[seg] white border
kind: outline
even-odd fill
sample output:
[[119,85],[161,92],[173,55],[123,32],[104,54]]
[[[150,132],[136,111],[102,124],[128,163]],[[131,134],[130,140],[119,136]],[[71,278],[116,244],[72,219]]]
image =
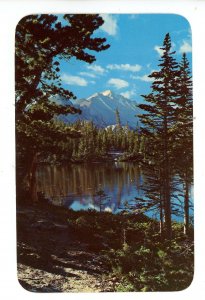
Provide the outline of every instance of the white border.
[[[1,74],[0,81],[0,182],[1,197],[0,202],[0,274],[1,298],[5,299],[14,297],[22,300],[27,299],[42,298],[47,299],[51,297],[52,299],[69,297],[71,299],[100,299],[106,297],[114,296],[123,299],[128,296],[131,299],[155,299],[160,300],[165,298],[173,300],[189,300],[196,296],[203,300],[205,293],[205,197],[203,180],[205,180],[205,164],[203,160],[205,153],[205,130],[203,130],[203,124],[205,113],[205,2],[194,0],[163,0],[159,1],[151,0],[129,0],[125,1],[117,0],[95,0],[91,1],[59,0],[10,0],[4,1],[0,0],[0,70]],[[31,293],[24,290],[17,281],[16,264],[15,184],[15,158],[14,119],[14,51],[15,27],[19,20],[26,15],[34,13],[173,13],[181,15],[188,19],[192,28],[193,50],[194,107],[194,112],[195,120],[194,124],[195,186],[195,251],[195,273],[194,280],[190,287],[182,292],[162,293],[117,293],[108,295],[107,293],[97,294],[75,294],[71,293],[53,294],[47,294]]]

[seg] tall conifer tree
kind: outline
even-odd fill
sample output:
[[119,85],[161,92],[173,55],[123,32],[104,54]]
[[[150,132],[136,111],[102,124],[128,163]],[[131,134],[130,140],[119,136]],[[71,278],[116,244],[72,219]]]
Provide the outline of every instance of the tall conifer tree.
[[167,238],[171,238],[172,233],[171,222],[171,197],[172,175],[172,159],[173,161],[172,152],[172,131],[175,119],[175,114],[176,100],[178,97],[178,91],[176,88],[179,78],[179,72],[178,65],[174,57],[175,52],[172,49],[171,41],[169,33],[167,33],[164,40],[163,45],[160,49],[162,50],[162,55],[160,59],[160,65],[159,63],[160,70],[152,73],[149,77],[153,79],[151,94],[143,95],[146,104],[139,105],[139,108],[145,111],[145,113],[139,116],[142,123],[142,133],[149,138],[149,146],[147,149],[146,157],[148,158],[149,162],[155,170],[154,174],[158,174],[157,186],[160,182],[160,188],[156,187],[160,196],[160,205],[163,209],[165,222],[164,226]]
[[184,52],[180,65],[179,97],[177,101],[176,128],[176,133],[175,154],[177,167],[176,168],[182,180],[184,188],[184,233],[188,235],[189,227],[189,219],[190,201],[189,196],[190,192],[190,188],[193,178],[193,104],[192,85],[192,81],[190,69],[188,60]]

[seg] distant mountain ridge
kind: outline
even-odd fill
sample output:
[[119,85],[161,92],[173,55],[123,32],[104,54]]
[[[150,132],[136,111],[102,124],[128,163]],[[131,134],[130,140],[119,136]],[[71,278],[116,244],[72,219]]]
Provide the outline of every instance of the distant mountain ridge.
[[72,102],[75,107],[81,109],[82,112],[81,115],[73,115],[61,116],[61,120],[68,122],[74,122],[77,120],[84,120],[93,121],[97,126],[101,127],[105,127],[116,124],[116,109],[118,109],[122,126],[127,125],[132,128],[136,128],[138,120],[139,119],[135,116],[140,113],[137,107],[137,102],[129,99],[123,96],[113,93],[110,89],[102,92],[94,94],[86,99],[78,99]]

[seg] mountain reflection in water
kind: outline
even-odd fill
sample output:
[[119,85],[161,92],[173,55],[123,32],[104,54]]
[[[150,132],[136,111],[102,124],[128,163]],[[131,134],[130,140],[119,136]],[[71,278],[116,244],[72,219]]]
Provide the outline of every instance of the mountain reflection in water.
[[142,197],[143,193],[140,187],[143,181],[143,175],[139,167],[136,163],[115,162],[114,163],[111,162],[107,163],[95,163],[71,164],[63,166],[43,165],[38,168],[37,177],[37,190],[41,192],[56,205],[62,205],[77,210],[84,210],[91,209],[112,211],[114,214],[124,207],[124,203],[132,200],[138,196]]

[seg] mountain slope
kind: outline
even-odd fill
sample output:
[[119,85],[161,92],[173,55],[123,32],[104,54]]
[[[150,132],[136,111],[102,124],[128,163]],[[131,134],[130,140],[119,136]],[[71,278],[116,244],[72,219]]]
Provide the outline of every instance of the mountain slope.
[[139,113],[139,110],[136,106],[137,103],[121,95],[118,95],[109,90],[103,92],[94,94],[86,99],[79,99],[73,102],[74,106],[81,109],[82,113],[81,115],[72,115],[62,116],[61,119],[66,122],[73,122],[77,120],[91,120],[97,125],[101,127],[105,127],[107,126],[116,124],[116,109],[118,109],[120,116],[121,124],[124,125],[128,124],[130,127],[135,128],[139,119],[135,116]]

